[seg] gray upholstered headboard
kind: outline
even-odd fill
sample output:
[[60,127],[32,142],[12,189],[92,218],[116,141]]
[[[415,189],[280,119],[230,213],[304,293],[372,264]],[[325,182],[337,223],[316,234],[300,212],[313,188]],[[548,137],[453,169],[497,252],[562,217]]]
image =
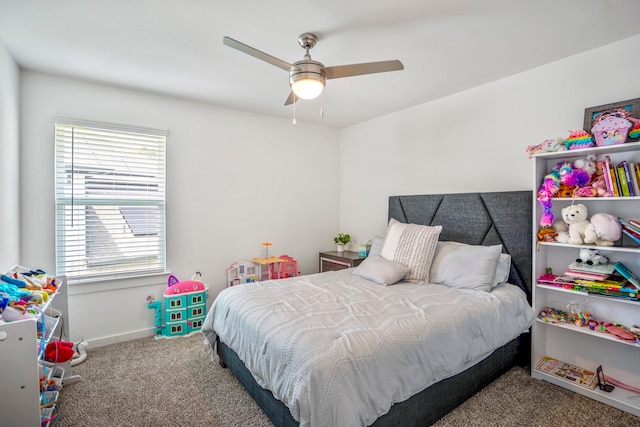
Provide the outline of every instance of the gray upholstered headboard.
[[512,258],[512,265],[509,282],[522,288],[531,303],[532,275],[532,211],[533,195],[531,191],[514,191],[512,192],[499,192],[394,196],[389,197],[389,211],[388,216],[402,222],[426,225],[442,225],[443,228],[439,239],[443,241],[454,241],[477,245],[489,245],[502,244],[504,253],[510,254]]

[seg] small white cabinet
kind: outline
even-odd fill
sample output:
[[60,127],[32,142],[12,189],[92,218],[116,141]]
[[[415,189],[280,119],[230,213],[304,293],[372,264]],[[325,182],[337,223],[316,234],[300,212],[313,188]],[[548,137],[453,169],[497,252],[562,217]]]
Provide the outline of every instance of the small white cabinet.
[[[55,412],[54,407],[45,407],[57,399],[57,391],[41,392],[40,379],[43,377],[60,386],[80,381],[80,377],[72,374],[71,361],[54,364],[44,361],[40,350],[48,342],[58,340],[69,341],[68,299],[65,276],[56,277],[59,289],[52,295],[44,306],[43,312],[38,319],[28,319],[4,323],[0,321],[0,360],[2,364],[0,371],[0,412],[2,419],[2,425],[21,426],[49,426],[47,421]],[[38,335],[42,330],[42,319],[44,315],[44,335]],[[44,345],[40,345],[40,339],[45,339]]]
[[[640,417],[640,397],[619,387],[609,393],[602,391],[596,386],[595,390],[587,389],[534,369],[537,362],[545,355],[595,372],[598,366],[602,365],[605,374],[628,385],[640,387],[640,346],[635,343],[627,343],[617,339],[610,334],[590,330],[586,327],[547,323],[537,319],[533,326],[532,339],[532,376],[547,381],[628,412]],[[596,248],[612,262],[620,261],[640,276],[640,247],[625,235],[621,246],[610,247],[539,242],[533,249],[533,308],[538,313],[546,307],[551,307],[565,311],[571,302],[586,304],[595,319],[629,326],[640,323],[640,302],[590,295],[556,287],[536,284],[537,278],[544,274],[547,268],[551,268],[555,275],[562,275],[570,263],[575,261],[581,248]],[[580,150],[534,155],[534,194],[533,231],[538,232],[541,215],[541,207],[536,194],[544,176],[560,161],[573,161],[593,153],[600,161],[604,155],[609,155],[614,164],[623,161],[640,162],[640,142],[604,147],[596,147]],[[575,203],[583,203],[587,208],[590,216],[596,213],[609,213],[620,217],[640,219],[640,197],[599,197],[575,199]],[[555,217],[560,219],[560,210],[573,202],[572,198],[553,198],[552,203]],[[537,234],[532,240],[537,241]]]

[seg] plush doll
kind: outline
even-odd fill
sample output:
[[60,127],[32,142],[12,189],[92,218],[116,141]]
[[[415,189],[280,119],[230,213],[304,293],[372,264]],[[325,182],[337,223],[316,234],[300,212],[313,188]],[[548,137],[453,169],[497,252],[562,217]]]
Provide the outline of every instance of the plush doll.
[[603,166],[602,162],[597,162],[595,172],[592,176],[591,180],[589,184],[575,191],[575,196],[580,197],[606,197],[609,195],[604,174]]
[[575,192],[579,190],[577,186],[571,186],[567,184],[560,184],[560,186],[558,192],[555,197],[564,198],[571,198],[575,196]]
[[595,249],[588,249],[580,249],[579,254],[579,258],[576,259],[576,262],[585,263],[589,265],[606,264],[610,261],[608,258],[602,255]]
[[530,159],[534,154],[547,152],[566,151],[565,143],[564,139],[559,137],[554,140],[550,139],[546,140],[539,144],[534,146],[529,146],[524,150],[528,152]]
[[593,190],[594,190],[597,197],[605,197],[609,196],[604,175],[603,174],[601,175],[597,175],[596,174],[595,179],[592,179],[591,186]]
[[543,228],[553,226],[554,222],[554,215],[552,209],[552,198],[557,196],[560,190],[562,183],[571,187],[582,187],[588,184],[596,170],[595,156],[589,156],[586,158],[577,160],[573,163],[569,162],[559,162],[550,173],[545,176],[537,195],[542,208],[542,215],[540,220],[540,224]]
[[[562,243],[577,244],[594,244],[602,246],[612,246],[614,241],[620,239],[621,235],[621,227],[616,217],[612,215],[603,213],[594,214],[589,221],[588,216],[588,209],[582,204],[573,204],[561,210],[562,217],[569,230],[565,231],[559,231],[555,240]],[[560,228],[556,223],[556,229]]]

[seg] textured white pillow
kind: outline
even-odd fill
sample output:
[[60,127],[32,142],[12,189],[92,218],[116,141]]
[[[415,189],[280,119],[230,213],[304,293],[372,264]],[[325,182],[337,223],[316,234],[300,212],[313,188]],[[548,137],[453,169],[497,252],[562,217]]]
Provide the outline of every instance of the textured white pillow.
[[389,226],[388,232],[381,253],[382,257],[396,262],[409,267],[410,270],[404,280],[414,283],[421,284],[428,280],[429,276],[429,271],[434,254],[439,235],[442,230],[442,226],[428,226],[396,222]]
[[392,285],[403,279],[409,271],[409,268],[403,265],[376,255],[371,254],[354,269],[353,274],[372,281],[378,284],[386,286]]
[[503,245],[483,246],[468,245],[455,242],[438,242],[430,272],[430,282],[444,285],[455,288],[482,290],[488,292],[492,289],[498,263]]

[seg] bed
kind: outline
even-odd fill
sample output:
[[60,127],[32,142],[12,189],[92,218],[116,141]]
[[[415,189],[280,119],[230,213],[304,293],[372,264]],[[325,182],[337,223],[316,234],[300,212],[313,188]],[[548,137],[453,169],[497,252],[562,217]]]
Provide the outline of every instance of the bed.
[[[530,191],[447,194],[389,197],[388,217],[391,224],[381,248],[370,256],[370,266],[386,257],[397,230],[428,230],[431,239],[436,228],[438,242],[431,260],[427,283],[436,276],[443,282],[418,285],[406,281],[417,269],[392,286],[382,286],[371,281],[380,279],[378,273],[369,278],[371,267],[356,272],[360,268],[236,286],[221,292],[208,313],[202,328],[206,347],[216,350],[221,365],[229,368],[276,426],[359,425],[389,426],[430,425],[516,364],[528,362],[529,337],[527,332],[533,320],[531,306],[531,208],[533,197]],[[462,274],[473,261],[466,258],[465,269],[451,268],[450,253],[494,253],[497,246],[500,261],[509,260],[502,279],[481,290],[442,284],[457,274]],[[437,344],[425,341],[427,335],[436,335]],[[496,282],[494,270],[486,280]],[[401,263],[388,262],[394,271]],[[506,309],[495,308],[490,304],[502,304]],[[493,329],[504,335],[494,338]],[[477,318],[465,318],[477,311]],[[379,300],[383,307],[370,305]]]

